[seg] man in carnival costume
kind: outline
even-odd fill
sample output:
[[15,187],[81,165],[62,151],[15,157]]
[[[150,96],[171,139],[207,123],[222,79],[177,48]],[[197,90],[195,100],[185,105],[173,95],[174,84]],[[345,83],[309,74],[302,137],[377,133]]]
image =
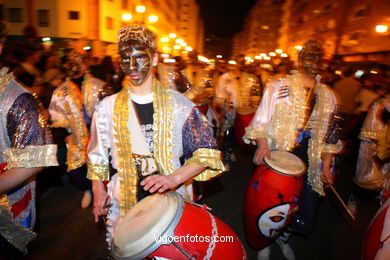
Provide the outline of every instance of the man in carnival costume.
[[[94,198],[94,212],[96,222],[99,216],[107,215],[105,205],[110,205],[108,217],[108,242],[118,220],[126,214],[138,201],[152,193],[157,192],[161,193],[170,190],[175,190],[188,198],[187,190],[184,186],[192,179],[200,181],[205,181],[221,173],[224,169],[216,143],[208,126],[206,118],[202,115],[192,102],[179,93],[162,84],[154,77],[152,72],[158,61],[158,56],[156,50],[155,35],[149,30],[141,25],[126,26],[119,31],[118,48],[122,60],[121,65],[124,72],[129,78],[129,84],[119,93],[104,99],[98,105],[92,121],[91,130],[91,138],[88,151],[88,178],[92,179]],[[107,192],[104,186],[103,181],[108,181]]]
[[[35,175],[45,167],[58,165],[56,158],[56,145],[52,144],[51,134],[44,118],[40,112],[40,108],[36,99],[17,82],[7,68],[1,68],[0,73],[0,145],[1,149],[0,158],[0,259],[21,259],[23,253],[27,252],[26,244],[37,236],[32,232],[35,222]],[[0,54],[6,40],[6,30],[4,25],[0,22]]]
[[239,55],[235,58],[236,63],[231,70],[225,73],[220,77],[216,86],[215,93],[214,102],[221,112],[223,118],[224,118],[232,124],[234,124],[234,133],[238,142],[239,142],[242,147],[244,144],[242,138],[245,132],[245,128],[250,122],[255,112],[259,102],[260,85],[256,76],[256,75],[249,73],[245,71],[245,59],[244,55]]
[[106,96],[112,94],[111,89],[105,82],[90,75],[87,70],[87,57],[80,53],[71,51],[68,55],[66,60],[65,67],[68,76],[65,81],[61,85],[57,87],[53,94],[49,109],[52,125],[52,127],[65,128],[69,134],[65,139],[67,147],[67,158],[66,163],[72,182],[79,188],[84,191],[84,195],[81,204],[82,209],[88,207],[92,199],[91,186],[91,182],[86,177],[87,169],[86,165],[87,151],[87,146],[89,138],[89,127],[97,102]]
[[[264,163],[264,157],[270,158],[270,150],[278,150],[292,152],[306,162],[307,168],[306,178],[303,185],[298,211],[289,229],[276,240],[281,247],[284,256],[288,259],[294,259],[294,254],[287,242],[291,232],[308,237],[312,233],[316,213],[321,197],[325,195],[324,188],[327,184],[332,184],[334,180],[332,170],[332,154],[339,152],[343,148],[339,139],[339,117],[336,112],[336,97],[328,86],[321,84],[319,73],[322,50],[314,41],[307,41],[299,54],[299,70],[284,79],[268,83],[261,102],[251,123],[246,129],[244,139],[248,144],[251,140],[258,146],[253,159],[254,163],[258,165]],[[269,255],[269,247],[259,251],[259,258],[267,259]]]

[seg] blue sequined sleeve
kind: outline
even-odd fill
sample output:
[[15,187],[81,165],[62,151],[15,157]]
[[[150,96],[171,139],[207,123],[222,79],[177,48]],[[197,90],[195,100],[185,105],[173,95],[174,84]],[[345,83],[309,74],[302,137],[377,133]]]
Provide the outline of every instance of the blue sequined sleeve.
[[199,108],[194,107],[191,112],[186,121],[183,127],[183,150],[185,159],[192,157],[194,151],[200,148],[205,148],[219,150],[215,140],[213,137],[211,130],[208,125],[206,117],[197,109]]
[[7,127],[8,135],[11,141],[11,147],[21,149],[25,148],[28,145],[43,145],[52,143],[52,138],[50,130],[47,126],[47,121],[39,114],[40,108],[38,102],[30,93],[23,93],[14,102],[7,115]]

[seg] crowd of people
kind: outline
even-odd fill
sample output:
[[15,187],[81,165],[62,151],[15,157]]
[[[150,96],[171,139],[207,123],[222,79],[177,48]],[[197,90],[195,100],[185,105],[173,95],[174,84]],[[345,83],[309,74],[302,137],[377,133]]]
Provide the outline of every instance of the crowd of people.
[[[195,50],[187,59],[178,56],[165,64],[158,54],[154,34],[143,26],[126,26],[118,32],[118,57],[105,56],[101,61],[87,52],[82,53],[70,50],[65,53],[49,52],[23,44],[12,44],[3,56],[0,86],[0,100],[5,108],[0,111],[1,138],[0,219],[7,229],[0,229],[0,255],[8,259],[19,259],[26,250],[26,244],[36,236],[33,232],[35,217],[35,187],[34,176],[45,167],[65,166],[72,182],[84,193],[80,206],[87,209],[93,201],[92,211],[97,222],[103,215],[107,224],[107,240],[110,244],[118,221],[138,202],[151,194],[174,190],[190,201],[202,198],[201,184],[227,171],[236,159],[234,152],[238,149],[252,156],[255,165],[265,164],[273,150],[290,152],[304,161],[307,168],[299,201],[299,209],[290,225],[281,229],[276,240],[286,259],[294,259],[294,253],[288,242],[291,235],[310,236],[314,228],[315,216],[327,188],[335,182],[335,170],[338,160],[344,159],[357,162],[354,191],[350,196],[348,205],[355,215],[362,188],[384,193],[390,189],[390,138],[389,123],[390,101],[388,68],[384,66],[366,67],[363,75],[356,76],[357,68],[345,66],[341,77],[334,73],[337,64],[325,64],[322,59],[323,53],[318,43],[312,40],[305,43],[295,64],[287,58],[275,64],[247,63],[244,55],[235,56],[235,65],[217,58],[214,68],[198,60]],[[269,259],[270,246],[258,249],[258,259]],[[1,24],[1,46],[6,46],[6,28]]]

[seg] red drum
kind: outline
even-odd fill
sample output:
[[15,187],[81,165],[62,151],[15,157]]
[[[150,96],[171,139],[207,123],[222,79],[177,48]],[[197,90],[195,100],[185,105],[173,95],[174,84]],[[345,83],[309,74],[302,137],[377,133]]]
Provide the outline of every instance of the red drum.
[[234,131],[237,141],[240,145],[242,147],[246,146],[246,145],[242,139],[245,133],[245,129],[250,123],[251,122],[254,115],[255,114],[251,114],[245,115],[238,114],[237,113],[236,118],[234,125]]
[[143,259],[147,257],[154,257],[157,259],[170,259],[175,260],[186,259],[229,259],[233,260],[240,259],[246,259],[246,254],[242,244],[238,237],[227,225],[207,211],[205,206],[203,207],[184,201],[182,197],[178,194],[173,192],[168,192],[163,194],[154,194],[142,200],[134,206],[118,224],[114,231],[111,249],[114,258],[119,259]]
[[270,157],[265,159],[266,165],[260,165],[256,170],[247,186],[244,204],[244,221],[245,233],[248,244],[257,249],[261,249],[271,244],[277,237],[291,222],[295,213],[298,209],[298,203],[302,187],[303,178],[302,177],[305,172],[305,164],[301,159],[291,153],[282,151],[272,151]]
[[374,217],[368,228],[367,233],[366,231],[363,247],[362,259],[367,260],[386,260],[390,259],[390,198],[388,198],[386,202],[383,204]]

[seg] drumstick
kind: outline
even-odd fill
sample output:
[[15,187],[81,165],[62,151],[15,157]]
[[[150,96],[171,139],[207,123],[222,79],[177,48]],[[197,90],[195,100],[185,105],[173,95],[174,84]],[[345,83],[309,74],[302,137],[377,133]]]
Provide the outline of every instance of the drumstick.
[[329,186],[339,200],[344,208],[348,213],[352,219],[354,221],[355,221],[355,217],[348,207],[347,206],[339,194],[336,190],[333,185],[330,184]]

